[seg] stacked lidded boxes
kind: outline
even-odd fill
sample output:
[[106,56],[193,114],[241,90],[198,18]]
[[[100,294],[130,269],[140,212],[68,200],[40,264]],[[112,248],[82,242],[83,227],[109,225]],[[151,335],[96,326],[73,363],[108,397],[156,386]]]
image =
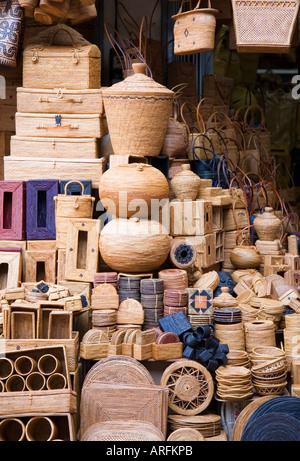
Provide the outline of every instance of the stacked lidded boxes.
[[77,32],[65,25],[60,24],[46,29],[25,47],[23,54],[23,86],[17,89],[16,135],[11,138],[11,155],[5,159],[5,180],[15,180],[50,179],[65,180],[77,178],[92,180],[95,188],[106,166],[106,159],[101,157],[99,145],[102,137],[108,133],[102,98],[101,81],[101,53],[98,47],[89,43]]

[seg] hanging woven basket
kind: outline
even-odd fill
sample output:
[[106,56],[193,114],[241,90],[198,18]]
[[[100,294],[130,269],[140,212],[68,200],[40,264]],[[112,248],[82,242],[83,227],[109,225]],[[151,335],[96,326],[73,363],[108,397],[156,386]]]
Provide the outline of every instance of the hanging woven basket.
[[192,7],[192,2],[189,0],[190,7],[190,11],[183,11],[185,1],[183,0],[178,13],[171,18],[175,21],[174,28],[174,54],[179,55],[185,55],[214,50],[215,40],[216,18],[218,10],[211,8],[211,2],[208,0],[208,8],[200,8],[201,0],[199,0],[194,10]]
[[270,0],[232,0],[233,16],[233,21],[238,52],[255,53],[289,53],[292,40],[295,30],[299,7],[299,0],[280,0],[276,1]]

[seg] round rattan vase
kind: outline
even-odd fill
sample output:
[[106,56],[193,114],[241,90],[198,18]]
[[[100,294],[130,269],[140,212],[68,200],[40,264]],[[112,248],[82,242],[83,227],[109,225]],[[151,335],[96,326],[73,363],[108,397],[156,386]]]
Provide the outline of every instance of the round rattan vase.
[[193,201],[197,199],[199,189],[201,182],[200,177],[191,171],[190,164],[182,164],[182,171],[178,173],[172,178],[171,183],[172,188],[175,195],[177,199],[181,201],[188,200]]
[[273,208],[269,207],[265,207],[264,212],[256,217],[253,222],[253,226],[258,236],[261,241],[273,241],[277,239],[281,225],[281,221],[275,214]]
[[255,269],[259,267],[262,263],[262,259],[255,246],[249,245],[238,245],[230,252],[230,260],[233,266],[239,269]]
[[99,195],[102,205],[114,216],[124,218],[129,218],[137,213],[141,217],[146,218],[151,216],[151,212],[155,212],[154,207],[157,201],[167,200],[169,196],[169,186],[165,175],[156,168],[150,165],[139,163],[119,165],[107,170],[102,176],[99,183]]
[[159,268],[166,260],[169,254],[171,240],[167,230],[158,222],[144,219],[133,218],[127,219],[118,218],[109,222],[103,229],[100,235],[99,246],[101,255],[105,263],[114,270],[124,273],[136,274],[138,273],[142,274],[151,272]]
[[159,84],[146,75],[146,65],[142,63],[133,63],[134,75],[128,77],[123,81],[115,84],[110,87],[103,90],[103,96],[104,104],[109,131],[114,154],[119,155],[133,154],[143,156],[158,156],[161,151],[167,131],[170,116],[174,97],[174,92]]

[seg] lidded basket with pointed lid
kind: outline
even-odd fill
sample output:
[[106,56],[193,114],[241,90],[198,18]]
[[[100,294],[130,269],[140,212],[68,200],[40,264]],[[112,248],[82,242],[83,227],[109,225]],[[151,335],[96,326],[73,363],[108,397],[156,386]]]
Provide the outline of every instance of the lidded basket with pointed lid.
[[187,164],[183,164],[181,167],[182,170],[173,177],[171,181],[172,188],[175,195],[177,199],[182,201],[185,200],[190,200],[194,201],[197,198],[201,181],[200,177],[191,171],[191,167],[189,163]]
[[158,156],[162,148],[167,130],[173,102],[174,98],[174,92],[165,87],[146,75],[146,65],[142,63],[133,64],[134,75],[128,77],[123,81],[115,84],[108,88],[103,89],[103,97],[108,126],[109,131],[114,154],[119,155],[133,154],[143,156]]
[[281,220],[277,217],[272,207],[265,207],[264,212],[256,217],[253,222],[253,226],[258,236],[261,241],[272,241],[277,240],[281,224]]

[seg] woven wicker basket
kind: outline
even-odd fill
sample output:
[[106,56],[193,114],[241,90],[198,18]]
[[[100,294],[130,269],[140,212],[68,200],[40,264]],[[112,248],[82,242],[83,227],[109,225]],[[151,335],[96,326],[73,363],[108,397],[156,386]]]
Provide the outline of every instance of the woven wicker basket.
[[288,1],[284,0],[275,1],[271,0],[232,0],[233,18],[235,34],[238,52],[259,53],[288,53],[290,49],[292,38],[295,30],[299,7],[299,0]]
[[114,154],[119,155],[124,155],[131,153],[142,156],[158,156],[162,148],[167,130],[169,117],[171,112],[172,104],[174,97],[174,93],[145,75],[146,69],[146,65],[140,63],[138,64],[133,64],[135,74],[116,84],[109,88],[103,89],[103,97],[106,115]]
[[179,12],[171,18],[175,21],[174,28],[174,53],[178,55],[184,55],[197,53],[205,51],[210,51],[214,49],[215,40],[216,18],[218,11],[212,8],[210,0],[208,0],[208,8],[204,8],[200,9],[201,0],[199,0],[195,8],[192,11],[192,3],[190,0],[190,11],[183,12],[184,1],[182,1]]

